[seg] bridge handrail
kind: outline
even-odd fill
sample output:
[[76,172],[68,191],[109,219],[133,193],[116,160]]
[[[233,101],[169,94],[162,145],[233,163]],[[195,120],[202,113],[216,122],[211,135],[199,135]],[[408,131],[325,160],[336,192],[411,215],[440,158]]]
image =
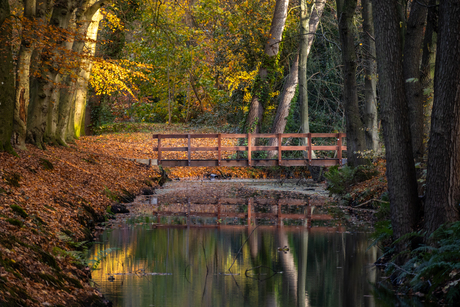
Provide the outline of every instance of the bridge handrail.
[[[162,158],[162,152],[169,151],[177,151],[188,152],[188,165],[190,166],[192,152],[201,151],[217,151],[218,160],[218,165],[221,165],[222,155],[222,151],[248,151],[248,165],[252,166],[252,151],[277,151],[278,155],[278,165],[282,165],[282,151],[307,151],[309,164],[311,164],[313,150],[337,151],[337,158],[340,164],[342,164],[342,151],[348,149],[343,144],[342,139],[347,135],[344,133],[295,133],[261,134],[237,134],[219,133],[201,134],[153,134],[152,137],[158,140],[158,145],[153,147],[153,151],[158,151],[158,164],[161,164]],[[209,146],[191,147],[191,139],[198,138],[212,138],[217,139],[218,146]],[[188,139],[188,146],[182,147],[163,147],[161,143],[161,139],[178,139],[176,138]],[[222,146],[222,138],[247,138],[247,146]],[[256,146],[252,145],[252,140],[256,138],[278,138],[277,146]],[[282,143],[283,138],[307,138],[307,145],[291,146],[283,146]],[[312,145],[312,138],[336,138],[336,145]]]

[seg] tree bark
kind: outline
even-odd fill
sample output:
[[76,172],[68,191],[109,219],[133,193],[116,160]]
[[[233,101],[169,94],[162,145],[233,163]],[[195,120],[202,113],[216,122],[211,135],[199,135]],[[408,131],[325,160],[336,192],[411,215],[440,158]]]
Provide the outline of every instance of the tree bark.
[[[277,110],[274,121],[272,126],[271,133],[282,133],[284,132],[289,114],[291,102],[295,94],[298,82],[299,62],[299,55],[297,54],[294,59],[289,75],[279,99],[280,101],[278,105]],[[270,138],[269,146],[278,146],[278,138]],[[277,153],[276,151],[269,151],[268,158],[273,158]]]
[[424,139],[423,128],[424,122],[423,101],[424,99],[421,81],[420,66],[422,54],[422,43],[424,38],[424,34],[427,12],[427,6],[421,5],[417,2],[413,2],[411,9],[409,18],[407,22],[407,27],[405,37],[405,42],[403,54],[403,65],[406,96],[408,101],[412,142],[412,146],[414,157],[417,161],[423,157],[424,153]]
[[14,100],[14,70],[12,54],[12,47],[10,43],[12,40],[12,26],[10,18],[10,8],[8,0],[0,0],[0,81],[0,152],[4,151],[12,154],[16,154],[11,145],[11,138],[13,130]]
[[342,55],[344,84],[343,97],[346,122],[347,144],[347,150],[348,164],[355,167],[364,164],[365,160],[359,157],[360,152],[366,151],[366,144],[362,121],[360,115],[358,101],[358,95],[356,77],[357,63],[354,42],[353,27],[354,29],[353,20],[354,15],[357,5],[357,0],[337,0],[337,9],[340,39],[342,48]]
[[363,34],[364,60],[364,72],[365,76],[364,93],[364,111],[363,118],[367,150],[379,151],[378,117],[377,110],[377,94],[376,90],[377,76],[377,71],[376,54],[374,36],[374,24],[372,14],[372,4],[371,0],[362,0]]
[[273,81],[272,79],[278,64],[277,55],[279,50],[288,10],[289,0],[277,0],[276,3],[268,40],[266,43],[264,51],[265,55],[260,68],[259,73],[254,85],[253,94],[248,115],[246,120],[245,131],[253,133],[257,133],[260,132],[260,124],[262,122],[265,104],[269,97]]
[[[299,100],[301,108],[301,133],[310,133],[309,122],[308,95],[307,72],[307,65],[309,53],[314,40],[316,31],[322,15],[326,1],[327,0],[318,0],[313,5],[310,13],[306,0],[300,0],[301,11],[300,14],[300,47],[299,77],[298,75],[299,83]],[[304,146],[308,145],[308,139],[303,137],[302,142]]]
[[[401,36],[398,14],[397,0],[388,0],[386,1],[374,1],[373,14],[375,25],[379,80],[381,117],[386,154],[388,187],[390,198],[390,211],[394,238],[396,239],[415,230],[419,219],[419,203],[415,170],[412,151],[407,100],[405,95],[402,56]],[[400,244],[399,249],[403,248]]]
[[436,62],[434,86],[434,96],[431,131],[429,143],[429,153],[427,171],[425,214],[427,236],[444,223],[452,222],[460,220],[459,210],[460,196],[460,60],[460,7],[460,3],[455,0],[440,1],[439,12],[439,21],[438,48]]

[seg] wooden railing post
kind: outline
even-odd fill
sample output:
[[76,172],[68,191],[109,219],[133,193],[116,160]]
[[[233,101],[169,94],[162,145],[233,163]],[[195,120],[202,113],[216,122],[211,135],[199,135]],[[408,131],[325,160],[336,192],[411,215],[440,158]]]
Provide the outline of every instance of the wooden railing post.
[[251,224],[252,214],[252,210],[253,198],[251,197],[252,198],[248,198],[247,219],[248,226],[252,225]]
[[161,134],[158,134],[158,160],[157,164],[160,165],[161,165],[161,157],[162,159],[161,154]]
[[247,153],[248,157],[248,166],[252,166],[251,155],[252,148],[251,148],[252,146],[251,133],[248,133],[247,136],[248,149]]
[[221,164],[221,135],[219,132],[218,137],[218,166],[222,165]]
[[311,133],[309,133],[307,134],[308,144],[308,155],[309,165],[311,165],[312,157],[312,138]]
[[192,135],[188,134],[188,166],[192,165],[191,164],[191,136]]
[[337,150],[337,157],[339,160],[339,165],[342,166],[342,137],[340,133],[338,133],[337,146],[338,147]]
[[278,142],[278,165],[281,166],[282,164],[282,152],[281,148],[282,144],[282,134],[280,133],[277,134]]

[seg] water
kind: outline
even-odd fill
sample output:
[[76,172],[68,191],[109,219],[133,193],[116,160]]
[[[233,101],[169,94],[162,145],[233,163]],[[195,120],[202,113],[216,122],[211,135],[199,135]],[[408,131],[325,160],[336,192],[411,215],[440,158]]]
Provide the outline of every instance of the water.
[[334,231],[321,228],[261,226],[257,228],[253,226],[188,227],[176,228],[159,227],[148,222],[105,231],[100,238],[101,244],[96,245],[89,258],[99,260],[103,254],[107,255],[91,275],[104,295],[113,302],[114,306],[234,306],[238,307],[253,306],[380,306],[372,294],[373,288],[371,284],[380,281],[373,263],[377,260],[378,252],[376,248],[369,248],[369,235]]

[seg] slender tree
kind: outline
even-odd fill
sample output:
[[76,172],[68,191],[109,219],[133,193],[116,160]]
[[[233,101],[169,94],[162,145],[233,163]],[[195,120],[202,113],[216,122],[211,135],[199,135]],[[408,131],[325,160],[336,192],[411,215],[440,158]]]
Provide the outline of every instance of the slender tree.
[[375,24],[376,40],[376,46],[378,65],[380,97],[380,116],[382,124],[386,153],[388,189],[389,190],[391,219],[394,238],[396,239],[415,230],[420,216],[419,211],[420,205],[417,193],[417,185],[412,151],[407,99],[404,86],[405,82],[403,72],[401,37],[398,6],[398,0],[373,1],[373,15]]
[[365,80],[364,85],[364,110],[363,118],[366,142],[366,146],[368,150],[379,151],[379,137],[377,105],[377,94],[376,90],[377,78],[377,71],[376,54],[374,36],[374,24],[372,14],[372,4],[371,0],[362,0],[363,33],[364,61],[364,76]]
[[357,60],[354,41],[353,24],[354,15],[357,5],[357,0],[337,0],[337,9],[339,29],[340,38],[342,49],[342,55],[344,83],[343,98],[346,121],[348,163],[353,166],[357,166],[364,163],[364,159],[359,157],[359,153],[366,151],[366,144],[362,121],[359,110],[357,84],[356,78],[357,64]]
[[260,126],[263,116],[265,103],[268,99],[271,89],[278,62],[277,56],[279,51],[286,20],[288,11],[289,0],[277,0],[276,3],[268,39],[265,45],[264,56],[253,90],[253,96],[251,101],[249,113],[246,120],[245,130],[256,133],[260,132]]
[[439,21],[438,44],[436,62],[434,86],[434,99],[431,119],[432,123],[429,144],[429,151],[427,171],[425,213],[425,228],[429,234],[438,228],[441,224],[460,220],[459,208],[460,198],[460,60],[460,9],[460,2],[455,0],[445,0],[440,2],[439,11]]
[[0,151],[15,153],[10,142],[13,130],[14,97],[14,70],[12,54],[12,47],[10,43],[12,39],[12,26],[10,18],[11,14],[8,0],[0,0]]

